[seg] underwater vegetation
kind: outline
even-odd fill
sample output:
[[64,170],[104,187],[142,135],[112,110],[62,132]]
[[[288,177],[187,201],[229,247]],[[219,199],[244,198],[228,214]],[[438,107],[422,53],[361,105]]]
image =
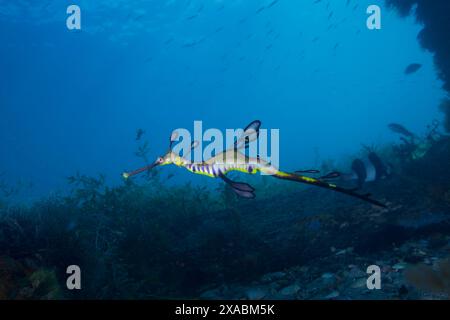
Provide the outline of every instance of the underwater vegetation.
[[[447,165],[450,158],[450,138],[436,134],[421,157],[413,157],[415,149],[401,155],[395,152],[396,145],[380,146],[376,151],[379,157],[392,165],[392,174],[384,179],[365,183],[362,188],[375,194],[388,204],[388,209],[371,206],[325,190],[272,180],[268,177],[248,177],[261,192],[255,200],[239,198],[228,184],[213,189],[186,184],[181,186],[170,186],[157,168],[153,173],[134,180],[124,180],[122,185],[111,187],[106,184],[104,176],[93,177],[80,174],[67,178],[72,190],[69,194],[57,194],[27,206],[13,205],[5,196],[0,210],[0,299],[34,299],[107,298],[116,299],[191,298],[206,297],[205,292],[235,283],[250,283],[271,272],[290,269],[290,273],[282,281],[284,288],[275,294],[290,294],[305,298],[317,298],[317,292],[304,287],[311,279],[303,279],[302,269],[321,273],[322,268],[341,268],[345,263],[323,263],[324,259],[352,257],[367,259],[373,255],[386,256],[386,268],[399,257],[396,246],[407,246],[412,241],[428,241],[429,248],[440,248],[445,251],[449,244],[446,234],[450,231],[450,188],[448,181],[450,170]],[[83,273],[83,291],[73,292],[65,289],[66,267],[73,264],[79,265]],[[423,263],[427,257],[406,250],[400,256],[410,263]],[[331,170],[339,170],[334,163],[325,160],[324,165]],[[216,291],[216,297],[240,297],[242,293],[221,296]],[[424,139],[414,133],[419,144]],[[137,155],[145,157],[145,149]],[[365,148],[364,153],[375,150]],[[398,271],[394,271],[397,280]]]

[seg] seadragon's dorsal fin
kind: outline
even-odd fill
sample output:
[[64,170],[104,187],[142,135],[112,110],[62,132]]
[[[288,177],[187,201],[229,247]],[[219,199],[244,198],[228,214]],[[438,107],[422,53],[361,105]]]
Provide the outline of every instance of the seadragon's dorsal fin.
[[257,120],[254,120],[245,128],[242,135],[235,141],[234,145],[234,149],[239,150],[243,148],[245,149],[249,146],[250,142],[252,142],[258,139],[259,135],[259,130],[261,126],[261,121]]
[[233,147],[225,151],[220,153],[209,159],[204,162],[208,164],[227,163],[232,159],[236,163],[249,163],[249,158],[240,150],[248,148],[249,144],[254,141],[258,139],[259,135],[259,130],[261,126],[261,121],[257,120],[254,120],[244,129],[242,134],[234,143]]

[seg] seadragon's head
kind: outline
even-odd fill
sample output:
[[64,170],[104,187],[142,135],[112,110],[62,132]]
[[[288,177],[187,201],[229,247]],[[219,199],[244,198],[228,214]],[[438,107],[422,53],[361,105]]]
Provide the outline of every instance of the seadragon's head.
[[[136,170],[129,172],[125,172],[122,174],[123,178],[127,179],[132,176],[136,175],[145,171],[148,171],[158,166],[162,166],[172,164],[179,166],[183,166],[190,162],[186,158],[182,157],[177,153],[173,151],[173,142],[178,139],[178,134],[175,130],[170,137],[169,148],[168,152],[164,155],[159,157],[152,163],[146,166]],[[199,145],[198,140],[191,143],[191,151]]]

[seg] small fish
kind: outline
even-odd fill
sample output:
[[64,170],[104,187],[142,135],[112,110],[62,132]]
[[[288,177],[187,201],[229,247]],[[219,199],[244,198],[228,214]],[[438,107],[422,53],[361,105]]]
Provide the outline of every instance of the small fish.
[[279,0],[276,0],[272,1],[269,5],[268,3],[267,9],[271,8],[272,7],[279,2]]
[[139,15],[134,18],[133,21],[138,21],[144,17],[146,15],[141,14],[143,15]]
[[422,66],[422,65],[417,63],[413,63],[409,65],[408,65],[405,70],[404,73],[407,75],[417,72]]
[[246,22],[247,20],[247,18],[245,17],[243,18],[242,18],[237,22],[240,24],[242,24]]
[[334,171],[335,172],[331,172],[326,175],[319,178],[320,179],[324,180],[329,179],[333,179],[337,178],[341,176],[341,173]]
[[168,39],[164,41],[164,45],[167,45],[173,42],[174,40],[173,36],[172,38],[168,38]]
[[219,27],[215,29],[214,33],[218,33],[222,31],[223,29],[223,27]]
[[333,11],[331,12],[330,13],[328,16],[327,20],[330,20],[332,17],[334,12]]
[[263,6],[259,8],[256,12],[256,14],[258,14],[262,12],[265,8],[265,6]]
[[196,14],[189,16],[185,19],[189,21],[190,20],[191,20],[195,19],[198,15],[199,14]]
[[321,2],[321,0],[317,0],[312,4],[317,4]]
[[146,132],[142,129],[138,129],[136,132],[136,141],[140,140],[145,133]]
[[388,125],[389,129],[394,132],[408,137],[414,137],[414,134],[412,133],[403,126],[399,124],[395,123],[392,123]]
[[304,170],[294,171],[297,173],[307,173],[316,174],[321,172],[319,170],[311,169],[309,170]]
[[196,41],[189,41],[191,42],[187,42],[182,45],[183,48],[190,48],[194,47],[199,43]]

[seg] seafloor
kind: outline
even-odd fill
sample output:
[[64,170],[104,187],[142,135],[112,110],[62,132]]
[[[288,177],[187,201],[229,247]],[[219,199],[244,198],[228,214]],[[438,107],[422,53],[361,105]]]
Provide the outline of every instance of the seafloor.
[[[450,292],[450,152],[450,139],[444,135],[430,143],[424,156],[412,159],[397,145],[385,147],[379,154],[393,164],[393,173],[391,177],[367,185],[363,188],[388,205],[387,209],[378,208],[357,199],[312,187],[306,187],[265,177],[253,183],[259,196],[254,200],[239,199],[221,183],[217,190],[189,185],[167,188],[165,179],[158,173],[114,187],[105,186],[103,179],[78,175],[70,178],[73,188],[70,195],[54,195],[31,206],[12,205],[2,201],[0,216],[0,299],[150,299],[161,298],[248,299],[447,299]],[[66,290],[66,267],[73,264],[80,265],[82,272],[82,290]],[[381,290],[368,290],[366,267],[377,264],[381,269]]]

